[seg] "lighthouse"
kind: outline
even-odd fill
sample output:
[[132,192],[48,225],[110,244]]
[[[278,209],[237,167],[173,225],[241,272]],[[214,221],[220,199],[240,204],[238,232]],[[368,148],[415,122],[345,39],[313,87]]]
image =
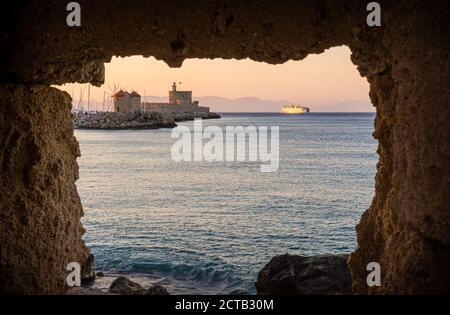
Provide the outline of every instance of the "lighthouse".
[[192,101],[192,91],[177,91],[177,87],[176,82],[173,82],[172,89],[172,91],[169,91],[169,103],[175,105],[177,105],[192,106],[193,102]]

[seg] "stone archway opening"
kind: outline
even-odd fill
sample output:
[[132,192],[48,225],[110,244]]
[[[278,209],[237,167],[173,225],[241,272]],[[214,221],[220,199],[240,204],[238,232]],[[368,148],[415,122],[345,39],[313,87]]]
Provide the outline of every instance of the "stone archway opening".
[[[170,291],[181,293],[228,293],[238,289],[253,293],[257,274],[272,257],[286,252],[308,256],[322,254],[348,254],[356,248],[356,234],[354,228],[364,210],[369,207],[373,194],[376,153],[376,141],[372,139],[374,114],[325,114],[324,111],[367,111],[372,109],[368,95],[368,87],[351,62],[349,48],[339,47],[301,61],[291,62],[282,66],[256,63],[249,61],[197,60],[191,64],[188,59],[180,70],[171,70],[153,59],[128,58],[115,60],[118,65],[106,64],[105,85],[97,91],[91,88],[91,109],[102,110],[102,93],[121,78],[123,84],[145,95],[147,101],[162,101],[157,89],[161,84],[160,94],[165,95],[174,76],[192,88],[192,72],[208,76],[211,72],[228,77],[205,87],[213,78],[209,78],[193,88],[195,100],[215,111],[222,112],[226,105],[213,103],[211,96],[222,97],[222,102],[228,99],[231,113],[243,105],[240,111],[249,112],[259,108],[260,112],[278,112],[281,106],[305,98],[313,113],[311,119],[286,119],[259,114],[241,117],[225,114],[221,121],[204,121],[205,125],[215,125],[223,128],[228,125],[261,125],[281,124],[280,154],[282,159],[279,171],[270,176],[260,173],[258,163],[251,165],[198,162],[175,163],[170,158],[170,130],[158,131],[74,131],[81,148],[80,177],[77,184],[84,209],[83,224],[86,230],[84,238],[96,258],[97,268],[104,272],[126,273],[130,276],[154,275],[171,278]],[[241,86],[238,96],[247,97],[247,103],[230,101],[237,86]],[[262,101],[270,97],[268,89],[272,89],[281,101]],[[135,88],[150,73],[157,78]],[[66,91],[79,90],[81,85],[60,87]],[[321,103],[323,94],[328,94],[329,104]],[[361,102],[344,101],[366,96]],[[255,105],[248,97],[260,97]],[[306,82],[320,82],[321,88],[315,86]],[[223,69],[227,69],[232,76],[233,83]],[[256,78],[252,82],[241,74]],[[275,74],[277,86],[271,86]],[[166,86],[159,81],[166,77]],[[214,86],[221,86],[219,95]],[[76,107],[80,102],[76,98],[73,103]],[[182,125],[193,126],[188,122]]]
[[[171,66],[179,66],[187,58],[246,58],[273,63],[304,59],[308,54],[320,53],[331,46],[348,45],[352,52],[352,60],[360,73],[370,82],[370,97],[377,110],[374,136],[379,142],[375,198],[357,226],[358,247],[349,259],[354,293],[448,293],[450,272],[450,254],[448,178],[449,165],[448,54],[450,47],[449,33],[441,30],[450,18],[450,9],[444,1],[432,6],[420,0],[380,1],[383,9],[383,26],[378,28],[368,27],[366,5],[360,1],[291,1],[281,5],[272,1],[243,2],[202,0],[191,4],[184,2],[135,1],[135,5],[100,0],[79,2],[85,11],[82,28],[67,28],[65,3],[48,1],[44,4],[36,2],[16,4],[2,20],[2,42],[6,50],[0,60],[1,180],[1,257],[0,290],[5,293],[56,293],[65,291],[65,268],[70,261],[85,261],[89,253],[82,240],[83,229],[79,221],[83,213],[75,183],[78,177],[77,156],[80,150],[72,133],[69,96],[48,85],[75,82],[101,84],[104,79],[104,64],[114,55],[128,56],[139,54],[164,60]],[[384,275],[382,287],[368,287],[366,283],[366,267],[371,262],[379,262]]]

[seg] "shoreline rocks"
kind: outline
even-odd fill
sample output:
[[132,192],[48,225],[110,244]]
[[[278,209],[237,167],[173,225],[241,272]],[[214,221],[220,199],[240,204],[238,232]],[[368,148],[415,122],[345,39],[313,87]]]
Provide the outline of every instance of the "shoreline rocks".
[[154,284],[154,285],[147,289],[144,293],[144,295],[170,295],[168,291],[162,285],[158,284]]
[[[324,255],[308,257],[286,254],[273,257],[267,265],[259,272],[255,286],[257,291],[256,295],[348,295],[352,294],[352,282],[351,273],[347,263],[348,255]],[[85,286],[77,288],[71,288],[66,294],[87,295],[96,295],[100,294],[117,295],[170,295],[166,288],[161,285],[161,281],[144,286],[121,275],[113,276],[98,272],[95,278],[100,279],[104,277],[112,278],[106,287],[100,283],[100,290],[98,285],[91,282],[89,286]],[[243,290],[236,290],[228,293],[232,295],[248,295],[249,293]],[[88,265],[92,265],[93,260],[90,256],[88,260]],[[133,280],[139,279],[135,276]]]
[[128,278],[121,276],[114,280],[109,289],[109,292],[114,293],[126,295],[139,295],[144,293],[145,289],[139,284],[128,279]]
[[168,291],[162,285],[158,284],[154,284],[147,289],[143,288],[139,283],[134,282],[123,276],[119,276],[121,277],[116,278],[110,286],[109,291],[111,293],[125,295],[170,295]]
[[[132,278],[134,281],[123,275],[115,275],[115,276],[102,272],[98,272],[95,278],[92,282],[83,284],[79,287],[71,287],[64,293],[67,295],[171,295],[167,289],[159,282],[149,284],[143,281],[136,280],[136,277]],[[96,283],[98,279],[101,283]]]
[[352,280],[350,270],[347,264],[348,255],[328,255],[305,257],[294,255],[284,254],[273,258],[259,273],[255,286],[257,291],[257,295],[347,295],[352,294]]

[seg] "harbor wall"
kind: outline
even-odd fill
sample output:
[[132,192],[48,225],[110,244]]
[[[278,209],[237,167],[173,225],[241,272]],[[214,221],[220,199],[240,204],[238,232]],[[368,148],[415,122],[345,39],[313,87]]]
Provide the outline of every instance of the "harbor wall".
[[141,110],[145,112],[155,112],[168,114],[185,113],[209,113],[209,107],[205,107],[192,105],[179,105],[164,103],[145,103],[141,105]]

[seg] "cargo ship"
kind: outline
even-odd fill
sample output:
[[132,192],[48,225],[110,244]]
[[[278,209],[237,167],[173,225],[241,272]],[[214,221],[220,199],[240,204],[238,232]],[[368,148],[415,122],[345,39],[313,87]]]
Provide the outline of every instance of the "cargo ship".
[[311,110],[307,107],[305,107],[298,105],[292,104],[294,105],[287,105],[282,107],[281,109],[281,113],[290,114],[303,114],[311,112],[309,111]]

